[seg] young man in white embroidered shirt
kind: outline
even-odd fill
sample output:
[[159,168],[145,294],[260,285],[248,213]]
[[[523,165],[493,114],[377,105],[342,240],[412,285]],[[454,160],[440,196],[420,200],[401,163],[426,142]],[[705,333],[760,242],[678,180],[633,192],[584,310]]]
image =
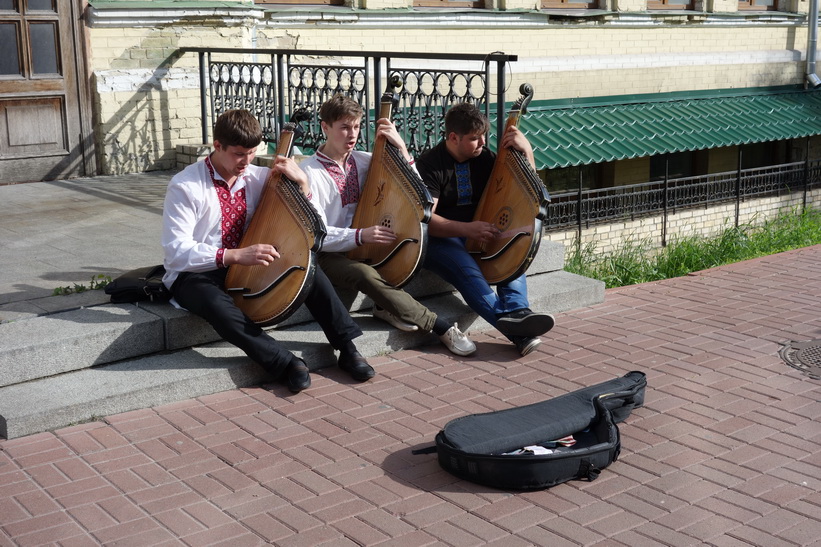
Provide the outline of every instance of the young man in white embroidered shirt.
[[[207,158],[187,167],[170,180],[164,204],[162,244],[164,249],[166,274],[163,280],[173,295],[172,303],[204,318],[223,339],[238,347],[275,377],[283,377],[294,394],[310,386],[309,368],[243,313],[224,290],[225,277],[230,264],[267,266],[280,257],[275,245],[261,244],[239,248],[243,234],[255,211],[271,169],[251,164],[263,134],[258,122],[247,110],[228,110],[218,117],[214,127],[214,150]],[[353,339],[363,334],[321,270],[317,268],[305,304],[324,332],[331,345],[340,352],[338,365],[356,380],[364,381],[374,376],[374,370],[356,349]],[[307,179],[293,159],[279,156],[273,168],[299,184],[303,193],[309,190]],[[289,234],[277,234],[285,239]]]
[[[335,287],[361,291],[375,302],[373,315],[401,330],[434,332],[452,353],[463,356],[476,352],[475,344],[453,324],[439,317],[404,291],[390,286],[372,266],[348,258],[344,253],[364,243],[391,244],[397,236],[390,228],[377,225],[355,230],[351,225],[371,161],[371,153],[354,150],[359,134],[363,110],[357,102],[343,95],[337,95],[322,105],[320,110],[321,126],[326,139],[314,155],[298,164],[309,178],[313,203],[326,222],[328,232],[317,260]],[[408,161],[412,163],[412,158],[392,122],[386,119],[379,119],[376,131],[399,149]]]

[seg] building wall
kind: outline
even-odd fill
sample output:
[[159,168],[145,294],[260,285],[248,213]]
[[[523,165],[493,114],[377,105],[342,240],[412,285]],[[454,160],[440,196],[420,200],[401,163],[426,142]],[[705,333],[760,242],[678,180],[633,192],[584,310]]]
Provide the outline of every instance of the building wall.
[[[499,51],[519,56],[507,69],[513,90],[523,81],[534,84],[535,100],[794,84],[802,81],[807,28],[802,18],[780,14],[715,16],[696,12],[687,16],[638,12],[621,14],[626,3],[612,2],[617,14],[595,18],[552,18],[549,12],[530,11],[518,12],[482,10],[374,10],[379,3],[369,1],[367,10],[309,8],[266,11],[247,2],[212,2],[215,8],[172,8],[168,2],[155,2],[164,9],[150,9],[151,2],[92,2],[86,14],[90,45],[97,149],[102,173],[115,174],[175,167],[175,147],[180,144],[202,144],[200,110],[198,62],[196,53],[176,54],[181,47],[239,48],[243,47],[370,51],[481,53]],[[205,0],[184,5],[209,5]],[[381,7],[398,7],[392,0]],[[441,63],[427,62],[432,68]]]
[[644,183],[648,182],[650,173],[650,161],[647,156],[642,158],[628,159],[615,162],[615,175],[613,184],[608,186],[618,186]]

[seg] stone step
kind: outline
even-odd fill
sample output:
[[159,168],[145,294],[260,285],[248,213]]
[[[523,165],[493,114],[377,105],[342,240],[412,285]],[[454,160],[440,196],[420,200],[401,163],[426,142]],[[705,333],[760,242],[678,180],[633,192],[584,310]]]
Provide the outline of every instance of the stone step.
[[[0,324],[0,339],[5,340],[0,355],[4,365],[0,370],[0,436],[10,439],[116,413],[148,407],[269,381],[263,370],[234,347],[219,340],[211,327],[195,316],[165,304],[131,305],[106,304],[8,323]],[[556,269],[563,266],[563,247],[546,244],[528,271],[529,298],[534,308],[556,313],[600,303],[604,298],[604,283]],[[355,343],[366,358],[438,342],[436,336],[428,333],[404,333],[370,317],[371,301],[360,295],[342,295],[364,333]],[[335,365],[335,357],[322,332],[304,309],[300,310],[282,324],[273,328],[272,335],[317,370]],[[471,311],[450,286],[424,270],[406,289],[437,314],[459,323],[463,330],[479,332],[491,328],[487,323]]]
[[[142,303],[138,304],[105,304],[81,308],[0,324],[0,362],[5,363],[0,369],[0,387],[164,351],[172,351],[220,340],[215,331],[199,317],[165,303]],[[564,264],[564,246],[546,241],[541,244],[539,252],[528,270],[529,277],[562,269]],[[430,272],[421,270],[404,289],[416,298],[422,299],[454,292],[452,287]],[[352,312],[370,310],[373,304],[369,298],[357,293],[343,292],[339,295]],[[281,329],[313,320],[306,308],[302,307],[274,329]]]

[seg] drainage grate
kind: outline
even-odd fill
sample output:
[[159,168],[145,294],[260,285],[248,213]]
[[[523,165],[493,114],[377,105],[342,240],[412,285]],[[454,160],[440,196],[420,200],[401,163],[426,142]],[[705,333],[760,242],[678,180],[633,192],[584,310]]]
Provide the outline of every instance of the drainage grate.
[[802,372],[813,379],[821,379],[821,339],[817,339],[804,342],[792,342],[782,343],[782,347],[779,351],[780,357],[790,366]]

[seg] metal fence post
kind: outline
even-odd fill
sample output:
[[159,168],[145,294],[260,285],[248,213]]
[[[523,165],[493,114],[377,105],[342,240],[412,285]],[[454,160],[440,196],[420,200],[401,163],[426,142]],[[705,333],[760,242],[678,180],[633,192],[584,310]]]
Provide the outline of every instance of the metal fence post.
[[735,211],[735,227],[739,228],[740,212],[741,190],[742,165],[743,153],[741,146],[739,146],[738,151],[738,161],[735,192],[736,196]]
[[206,100],[206,92],[207,72],[205,60],[205,52],[199,52],[198,56],[199,60],[200,78],[200,101],[201,113],[202,135],[202,143],[205,144],[209,143],[208,136],[208,129],[207,125],[208,111]]
[[661,246],[666,248],[667,242],[668,207],[669,177],[669,155],[665,155],[665,172],[663,188],[663,206],[662,229]]

